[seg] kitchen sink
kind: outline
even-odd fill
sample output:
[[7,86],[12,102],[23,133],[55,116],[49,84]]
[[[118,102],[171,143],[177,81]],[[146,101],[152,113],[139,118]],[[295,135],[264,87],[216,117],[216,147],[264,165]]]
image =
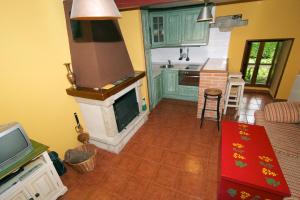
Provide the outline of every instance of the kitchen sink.
[[175,66],[173,65],[165,64],[167,65],[161,65],[160,68],[173,68]]

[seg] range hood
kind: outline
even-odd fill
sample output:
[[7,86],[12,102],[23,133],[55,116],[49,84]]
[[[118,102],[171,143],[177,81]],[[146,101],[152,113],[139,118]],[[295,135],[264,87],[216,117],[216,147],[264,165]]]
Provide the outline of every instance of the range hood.
[[236,14],[238,15],[234,15],[224,16],[216,17],[214,23],[211,23],[210,26],[212,28],[219,28],[220,32],[226,32],[230,31],[235,27],[244,26],[248,24],[248,20],[247,19],[245,20],[242,19],[242,14]]
[[76,86],[80,88],[90,88],[99,89],[109,84],[113,84],[120,80],[126,79],[134,76],[134,71],[121,31],[117,20],[86,20],[82,21],[78,20],[71,20],[70,16],[72,4],[72,0],[65,0],[64,3],[65,15],[71,55],[72,65],[76,81]]

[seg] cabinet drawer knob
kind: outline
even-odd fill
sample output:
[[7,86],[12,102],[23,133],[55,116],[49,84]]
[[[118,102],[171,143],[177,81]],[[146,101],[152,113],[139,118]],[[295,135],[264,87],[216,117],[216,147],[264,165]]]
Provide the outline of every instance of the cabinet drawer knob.
[[40,195],[41,194],[37,193],[36,192],[35,197],[39,197]]

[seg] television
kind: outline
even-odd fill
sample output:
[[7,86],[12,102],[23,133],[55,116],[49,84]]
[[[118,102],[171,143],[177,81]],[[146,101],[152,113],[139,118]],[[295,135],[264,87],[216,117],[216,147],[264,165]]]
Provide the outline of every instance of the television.
[[13,122],[8,124],[0,125],[0,172],[6,169],[16,163],[30,153],[33,149],[32,145],[25,131],[20,124],[16,122]]

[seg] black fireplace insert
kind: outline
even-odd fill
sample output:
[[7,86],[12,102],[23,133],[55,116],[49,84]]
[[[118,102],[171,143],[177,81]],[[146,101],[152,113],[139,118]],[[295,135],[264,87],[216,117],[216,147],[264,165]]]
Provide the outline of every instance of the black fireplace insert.
[[118,129],[118,132],[121,132],[135,117],[139,114],[139,110],[137,100],[135,89],[133,89],[127,93],[116,100],[113,106],[114,108],[115,115]]

